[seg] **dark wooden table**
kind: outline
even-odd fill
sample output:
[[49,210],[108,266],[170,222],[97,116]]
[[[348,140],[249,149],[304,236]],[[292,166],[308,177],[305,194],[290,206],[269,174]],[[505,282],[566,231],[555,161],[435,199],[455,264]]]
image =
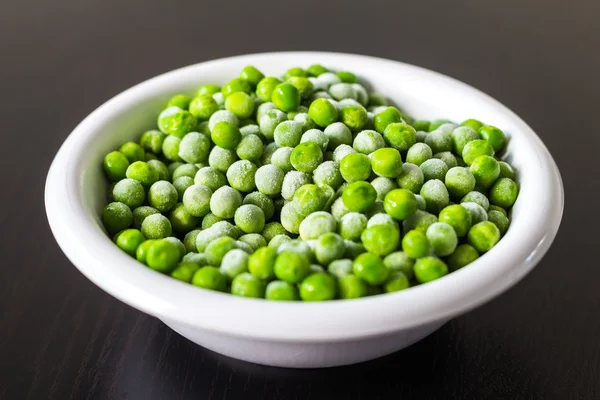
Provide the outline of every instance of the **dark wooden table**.
[[[40,399],[453,399],[600,399],[600,267],[597,254],[600,242],[599,194],[600,102],[600,2],[591,0],[417,1],[330,2],[311,0],[290,3],[271,0],[263,6],[251,1],[228,2],[112,0],[6,1],[0,3],[0,236],[0,398],[9,400]],[[422,342],[387,358],[351,367],[311,371],[299,371],[262,367],[228,359],[194,345],[159,322],[115,300],[86,280],[65,258],[48,230],[43,204],[44,179],[54,153],[76,124],[105,100],[136,83],[176,67],[230,55],[263,51],[312,49],[362,53],[405,61],[448,74],[482,89],[513,109],[537,131],[552,153],[561,170],[567,195],[563,222],[553,247],[537,268],[521,283],[490,303],[451,322]]]

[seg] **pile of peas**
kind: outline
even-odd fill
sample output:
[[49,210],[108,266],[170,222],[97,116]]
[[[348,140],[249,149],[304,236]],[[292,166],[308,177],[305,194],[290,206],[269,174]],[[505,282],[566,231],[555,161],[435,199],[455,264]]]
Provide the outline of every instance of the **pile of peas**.
[[389,103],[383,94],[369,93],[352,72],[332,72],[317,63],[307,68],[290,68],[283,77],[265,76],[253,66],[244,67],[239,76],[222,86],[204,84],[193,97],[182,94],[172,97],[158,117],[157,129],[144,132],[137,143],[128,142],[104,157],[103,168],[111,184],[101,220],[118,247],[150,268],[201,288],[226,292],[234,295],[272,300],[322,301],[336,299],[349,299],[402,290],[440,278],[469,264],[494,247],[510,226],[509,213],[519,193],[513,168],[499,158],[508,143],[502,130],[471,118],[458,125],[448,120],[415,120]]

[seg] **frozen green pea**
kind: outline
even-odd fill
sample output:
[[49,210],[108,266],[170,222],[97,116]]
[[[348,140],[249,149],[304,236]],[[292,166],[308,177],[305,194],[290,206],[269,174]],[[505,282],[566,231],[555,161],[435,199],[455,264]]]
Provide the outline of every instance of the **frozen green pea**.
[[127,169],[126,174],[127,178],[136,180],[142,184],[146,189],[158,180],[158,172],[147,163],[142,161],[136,161],[129,165]]
[[373,217],[375,215],[381,213],[385,213],[385,211],[383,201],[377,200],[376,200],[371,208],[365,212],[365,215],[369,218]]
[[428,255],[431,249],[431,245],[425,233],[419,230],[414,229],[406,233],[402,240],[402,248],[405,254],[410,257],[414,259],[424,257]]
[[352,130],[359,130],[364,128],[368,121],[368,115],[366,109],[362,106],[351,105],[341,108],[339,117],[342,122]]
[[477,131],[468,126],[462,126],[453,130],[451,135],[453,152],[458,155],[462,155],[465,146],[468,143],[475,140],[479,140],[481,137]]
[[167,135],[159,130],[150,130],[144,132],[140,137],[139,143],[143,148],[146,152],[151,152],[159,155],[162,150],[162,145]]
[[433,155],[433,158],[442,160],[446,165],[448,169],[458,166],[458,163],[456,158],[451,152],[447,151],[445,152],[437,153]]
[[371,161],[367,155],[359,153],[350,153],[341,160],[340,167],[340,172],[345,181],[350,183],[354,182],[367,180],[371,174],[372,170],[371,165]]
[[329,93],[334,99],[339,101],[345,99],[352,99],[356,100],[358,95],[350,83],[343,83],[338,83],[334,84],[329,87]]
[[506,138],[504,132],[498,128],[490,125],[479,127],[478,131],[482,138],[488,142],[492,147],[495,152],[499,152],[505,147],[506,143]]
[[[193,263],[199,266],[199,267],[203,266],[207,264],[207,261],[205,256],[203,253],[189,252],[182,258],[181,262],[184,263]],[[195,248],[194,251],[196,251]]]
[[339,188],[344,181],[340,171],[340,167],[339,164],[333,161],[326,161],[318,166],[313,173],[313,179],[315,183],[323,185],[327,185],[335,189]]
[[442,160],[436,158],[432,158],[427,160],[420,165],[425,181],[428,181],[433,179],[437,179],[443,182],[448,171],[448,167],[446,165]]
[[251,85],[244,79],[238,78],[234,78],[223,86],[221,89],[221,92],[225,98],[226,98],[232,94],[238,92],[244,92],[250,94],[252,91]]
[[435,119],[431,121],[429,131],[431,132],[437,129],[443,125],[448,123],[452,123],[453,122],[447,119]]
[[323,153],[318,145],[312,142],[305,142],[297,145],[293,150],[290,156],[290,161],[292,165],[297,171],[306,172],[312,172],[323,162]]
[[339,226],[339,231],[341,235],[344,239],[355,241],[359,240],[363,231],[366,229],[368,220],[366,216],[360,213],[355,212],[351,212],[346,214],[341,218]]
[[486,212],[492,211],[497,211],[501,213],[508,218],[508,214],[506,210],[504,208],[494,205],[489,205],[488,209],[486,209]]
[[402,173],[397,179],[398,187],[409,190],[414,193],[418,193],[421,189],[424,183],[424,176],[422,170],[416,165],[411,163],[405,162],[402,166]]
[[122,153],[118,151],[113,151],[105,156],[103,163],[103,167],[106,174],[109,179],[113,181],[118,181],[126,177],[126,172],[130,164],[126,156]]
[[130,208],[126,204],[119,202],[111,202],[103,209],[102,216],[102,221],[107,231],[111,234],[116,233],[131,226],[133,220],[133,216]]
[[427,144],[423,143],[416,143],[411,146],[408,150],[406,158],[406,162],[414,164],[420,166],[424,162],[432,158],[433,153],[431,149]]
[[447,263],[450,271],[455,271],[471,263],[479,258],[479,254],[476,249],[472,246],[468,244],[460,244],[456,249],[447,259]]
[[508,178],[499,178],[494,184],[491,188],[489,193],[489,197],[490,203],[504,208],[508,208],[512,207],[516,200],[518,195],[518,186],[512,179]]
[[271,160],[272,156],[274,153],[278,148],[276,144],[277,143],[271,142],[265,146],[263,150],[263,154],[261,158],[261,162],[263,166],[272,163]]
[[412,216],[407,219],[403,221],[403,230],[406,232],[415,229],[421,230],[422,232],[426,232],[430,225],[436,222],[438,222],[438,218],[434,215],[427,212],[426,211],[416,210]]
[[411,124],[415,129],[416,131],[429,132],[430,122],[427,120],[416,120]]
[[410,283],[409,280],[405,274],[401,272],[394,272],[390,274],[390,275],[384,285],[385,292],[390,293],[406,289],[410,287]]
[[191,186],[186,189],[183,195],[183,203],[186,209],[192,216],[201,217],[207,215],[210,210],[210,199],[213,193],[211,189],[203,185],[196,184]]
[[386,96],[384,94],[376,92],[372,92],[370,93],[369,94],[369,98],[368,105],[371,106],[387,106],[388,104],[388,100]]
[[492,249],[500,239],[501,235],[499,229],[495,224],[489,221],[482,221],[472,226],[468,233],[467,239],[469,244],[473,246],[479,253],[483,253]]
[[208,158],[211,144],[209,138],[202,134],[197,132],[190,132],[181,139],[179,146],[178,156],[185,161],[189,163],[196,163],[205,162]]
[[426,232],[426,236],[430,243],[436,255],[441,256],[447,256],[454,252],[458,243],[458,239],[455,230],[451,225],[443,222],[436,222],[429,226]]
[[516,175],[514,170],[512,166],[506,162],[503,161],[499,161],[498,163],[500,167],[500,173],[498,177],[499,178],[508,178],[513,180],[513,182],[516,178]]
[[225,175],[215,169],[211,167],[202,167],[196,174],[194,178],[194,183],[198,185],[202,185],[207,187],[211,190],[214,191],[223,186],[226,185],[227,181]]
[[468,211],[471,215],[472,225],[483,221],[487,221],[487,213],[484,208],[480,205],[476,203],[472,202],[462,202],[460,205]]
[[178,194],[178,201],[182,201],[183,200],[183,196],[185,192],[190,186],[194,185],[194,180],[188,176],[182,176],[173,181],[173,185],[175,188]]
[[399,229],[395,226],[388,224],[373,225],[362,232],[361,237],[363,245],[368,252],[381,256],[385,256],[396,250],[400,241],[400,236]]
[[341,83],[341,79],[335,74],[330,72],[327,72],[323,73],[318,76],[318,80],[322,82],[328,87],[332,85],[337,83]]
[[259,99],[264,102],[267,102],[271,101],[273,90],[282,82],[275,77],[270,76],[262,79],[257,85],[256,89],[256,93]]
[[369,100],[369,96],[366,90],[361,84],[357,83],[352,83],[352,87],[354,90],[356,95],[356,99],[362,106],[366,107],[368,104]]
[[209,228],[218,222],[224,221],[224,219],[217,216],[210,212],[204,216],[201,226],[202,230],[205,230]]
[[354,241],[345,240],[345,249],[344,258],[353,259],[366,252],[366,250],[362,244],[363,243],[352,242]]
[[237,159],[237,155],[235,151],[222,148],[218,146],[214,146],[209,154],[209,160],[208,158],[209,166],[222,173],[226,173],[229,168]]
[[166,212],[170,210],[174,207],[178,200],[178,193],[175,187],[170,182],[166,181],[158,181],[151,186],[148,192],[148,201],[150,205],[155,208],[161,212]]
[[332,261],[327,267],[327,270],[330,274],[339,279],[347,275],[352,274],[353,270],[353,261],[350,259],[340,259]]
[[293,284],[301,282],[308,274],[310,270],[310,263],[308,258],[304,254],[288,251],[284,251],[277,255],[274,265],[274,273],[277,278],[288,283]]
[[377,193],[370,183],[363,181],[357,181],[349,184],[344,190],[342,194],[342,199],[344,204],[350,211],[357,212],[364,212],[370,209],[373,205],[377,197]]
[[197,167],[193,164],[180,164],[173,172],[171,178],[174,181],[181,177],[187,177],[194,178],[198,171],[198,167]]
[[204,121],[208,120],[213,114],[219,110],[219,106],[217,102],[212,95],[200,95],[191,100],[189,107],[189,112],[199,121]]
[[243,242],[249,245],[251,248],[253,252],[259,248],[266,246],[267,246],[267,242],[263,236],[261,234],[257,233],[248,233],[250,234],[245,234],[241,236],[240,235],[239,241]]
[[257,206],[250,204],[242,205],[235,211],[234,220],[236,225],[240,228],[246,233],[258,233],[262,231],[264,227],[265,221],[265,217],[262,209]]
[[413,275],[413,268],[415,261],[404,252],[402,251],[396,251],[386,256],[383,261],[385,265],[391,273],[398,272],[402,272],[408,279],[412,279]]
[[306,77],[302,76],[292,76],[287,79],[287,82],[290,83],[296,87],[300,94],[301,99],[307,99],[313,91],[314,87],[311,81]]
[[199,218],[193,216],[188,212],[183,204],[179,203],[170,211],[169,215],[169,219],[171,223],[172,229],[176,232],[182,233],[186,233],[194,229],[200,222]]
[[247,160],[240,160],[235,162],[228,168],[226,176],[231,187],[241,192],[249,193],[256,188],[255,179],[257,168],[255,164]]
[[386,213],[390,215],[397,220],[404,220],[411,216],[416,211],[417,203],[414,193],[407,189],[394,189],[385,196],[383,204]]
[[[329,212],[319,211],[309,215],[300,222],[299,229],[300,237],[305,241],[313,239],[318,239],[323,234],[329,232],[336,232],[337,224],[334,218]],[[287,204],[293,204],[292,202]]]
[[488,220],[496,225],[499,230],[501,235],[504,235],[507,230],[509,226],[510,222],[506,215],[499,211],[495,210],[489,210],[488,213]]
[[335,221],[341,221],[341,218],[345,215],[351,211],[345,206],[341,197],[338,197],[333,203],[331,207],[331,212],[334,217]]
[[287,115],[283,112],[277,109],[272,109],[268,111],[260,118],[259,123],[260,129],[263,135],[268,139],[272,140],[274,137],[274,132],[277,126],[281,123],[287,120]]
[[[318,127],[317,126],[312,120],[308,114],[303,112],[298,112],[293,118],[294,121],[300,124],[302,131],[302,132],[306,132],[312,129],[316,129]],[[299,106],[299,110],[302,109],[303,106]]]
[[403,152],[409,150],[416,142],[416,130],[408,124],[401,122],[394,122],[387,125],[383,133],[383,136],[387,145],[392,147],[399,151]]
[[220,270],[229,280],[233,280],[237,276],[243,273],[248,271],[248,265],[249,255],[245,251],[238,249],[233,249],[226,253],[221,262]]
[[269,241],[268,246],[270,248],[275,249],[273,250],[278,250],[283,244],[292,240],[289,236],[286,235],[290,234],[286,230],[286,234],[280,234],[276,235]]
[[477,131],[484,125],[482,122],[476,119],[467,119],[460,124],[460,126],[469,127]]
[[223,186],[216,190],[213,194],[210,200],[210,209],[212,213],[221,218],[233,218],[236,210],[238,208],[242,205],[242,196],[238,191],[228,186]]
[[158,176],[158,180],[169,180],[170,178],[170,174],[168,168],[162,161],[158,160],[150,160],[146,162],[149,166],[155,170]]
[[224,274],[217,268],[213,266],[203,266],[197,270],[193,276],[191,283],[195,286],[205,289],[210,290],[221,291],[225,291],[227,286],[227,280]]
[[440,130],[436,130],[431,132],[427,135],[425,139],[425,143],[431,148],[433,153],[443,152],[452,150],[452,139],[451,134]]
[[322,152],[324,152],[327,150],[329,139],[321,130],[317,129],[309,129],[303,134],[300,140],[301,143],[312,142],[316,144],[320,147]]
[[387,107],[386,109],[374,115],[374,126],[376,131],[384,135],[385,130],[387,126],[393,123],[402,123],[402,116],[400,112],[397,108],[393,107]]
[[131,208],[137,207],[143,204],[145,197],[145,193],[144,188],[141,183],[136,180],[132,179],[124,179],[118,182],[117,182],[113,189],[113,197],[115,201],[120,202],[126,205]]
[[340,122],[334,122],[327,126],[323,131],[325,135],[329,138],[328,145],[328,150],[332,151],[336,150],[339,146],[344,145],[351,145],[353,141],[352,133],[348,127],[344,123]]
[[478,139],[469,142],[463,147],[462,157],[464,161],[467,165],[471,165],[474,159],[482,155],[494,156],[494,151],[491,145],[485,140]]
[[414,266],[414,273],[416,280],[420,283],[426,283],[440,278],[448,274],[448,268],[446,264],[441,260],[434,257],[429,256],[427,257],[419,258],[416,262]]
[[[256,116],[256,120],[259,125],[262,118],[262,117],[272,110],[276,110],[279,111],[273,103],[269,101],[266,102],[261,104],[260,104],[257,109]],[[260,131],[260,126],[259,129]]]
[[196,242],[198,234],[200,233],[201,229],[195,229],[186,233],[184,237],[183,243],[185,247],[186,251],[186,253],[193,252],[195,253],[197,250]]
[[181,138],[188,133],[193,131],[196,128],[197,122],[196,118],[188,111],[175,106],[171,106],[162,111],[159,115],[158,120],[158,128],[164,133],[172,135]]
[[385,224],[390,225],[396,228],[398,228],[398,224],[396,220],[390,215],[384,212],[380,212],[371,216],[368,220],[366,227],[367,228],[369,228],[376,225],[383,225]]
[[486,155],[481,155],[474,159],[470,166],[470,170],[475,178],[477,187],[488,188],[497,180],[500,173],[500,165],[494,157]]
[[425,199],[426,203],[426,208],[428,212],[432,213],[437,214],[445,207],[449,204],[449,195],[448,190],[442,181],[437,179],[433,179],[428,181],[424,183],[420,191],[420,195]]
[[119,147],[119,152],[126,156],[127,160],[131,163],[138,161],[144,161],[145,152],[143,148],[139,144],[132,142],[127,142]]
[[446,174],[445,180],[446,186],[448,190],[453,196],[460,197],[464,196],[475,188],[475,184],[476,182],[472,172],[468,168],[462,167],[453,167],[455,168],[450,168]]
[[268,196],[262,193],[256,191],[246,195],[243,201],[243,205],[251,204],[259,207],[263,212],[267,221],[272,218],[274,214],[274,205],[272,199]]
[[226,122],[237,127],[240,125],[239,120],[234,114],[227,110],[221,110],[214,112],[211,116],[208,121],[208,127],[210,132],[212,132],[217,124],[221,122]]
[[472,191],[468,193],[461,199],[461,203],[465,203],[470,202],[475,203],[479,205],[486,211],[490,208],[490,206],[488,198],[482,193],[476,191]]
[[181,139],[178,137],[172,135],[168,135],[163,142],[162,150],[163,154],[168,160],[173,161],[183,161],[179,156],[179,150]]
[[300,124],[295,121],[284,121],[277,125],[274,131],[274,140],[278,147],[294,147],[298,145],[302,136],[302,129]]
[[137,229],[141,229],[141,225],[144,219],[150,215],[161,213],[156,209],[149,206],[141,206],[134,209],[132,213],[133,221],[133,226]]
[[255,184],[259,192],[271,196],[279,194],[282,190],[282,186],[285,182],[284,173],[282,169],[272,164],[267,164],[257,169],[254,176]]
[[415,197],[417,201],[417,209],[420,210],[425,211],[426,209],[426,203],[424,198],[420,195],[416,194]]
[[416,139],[417,143],[424,143],[425,141],[425,139],[429,132],[417,130],[416,135]]
[[[277,191],[273,190],[271,194],[278,194],[280,190],[282,197],[286,200],[291,200],[293,197],[297,189],[306,184],[311,183],[310,175],[302,172],[296,171],[291,171],[286,173],[282,181],[278,179],[281,183],[282,182]],[[265,175],[265,183],[273,180],[273,178]],[[268,168],[270,170],[278,167],[273,166]],[[281,174],[277,172],[278,178]],[[282,174],[284,172],[279,169]],[[261,169],[266,167],[264,165]]]
[[453,227],[456,233],[459,237],[465,236],[468,232],[472,224],[472,217],[470,212],[464,207],[460,205],[454,204],[446,207],[440,212],[439,217],[439,221],[447,224]]
[[323,265],[327,265],[337,259],[341,258],[345,251],[344,239],[336,233],[329,232],[320,236],[317,240],[315,251],[315,255],[318,262]]
[[300,226],[304,218],[297,209],[297,205],[293,202],[287,202],[283,207],[280,213],[280,217],[281,223],[286,230],[291,233],[296,234],[300,233]]
[[271,97],[271,101],[275,104],[277,108],[285,112],[293,111],[297,109],[300,104],[301,97],[300,92],[293,84],[289,83],[283,83],[278,85],[273,89]]
[[141,227],[141,231],[144,236],[149,239],[159,239],[164,238],[170,236],[172,232],[172,228],[170,220],[162,214],[152,214],[145,218],[142,223]]
[[325,273],[319,272],[310,275],[303,279],[303,280],[299,286],[300,296],[303,301],[325,301],[334,299],[336,294],[336,284],[334,279],[329,275]]
[[382,177],[380,176],[371,181],[371,184],[375,189],[377,193],[377,200],[383,201],[386,195],[392,190],[397,188],[395,181],[389,178]]
[[385,143],[383,137],[377,132],[373,130],[363,130],[356,135],[353,142],[353,148],[359,153],[366,154],[370,154],[377,150],[385,147]]
[[389,271],[380,257],[375,254],[369,253],[362,253],[354,260],[353,267],[354,275],[360,278],[367,283],[371,285],[378,285],[384,283],[387,279],[389,275]]
[[236,248],[236,240],[228,236],[222,236],[210,242],[206,247],[204,252],[206,256],[207,260],[210,265],[216,266],[220,266],[223,259],[226,254],[230,251]]
[[150,268],[163,273],[169,273],[176,267],[181,257],[180,250],[177,245],[167,240],[161,239],[163,240],[153,240],[148,247],[146,257],[146,263]]
[[265,239],[269,243],[275,236],[280,235],[288,235],[288,233],[280,222],[271,222],[266,224],[261,234]]

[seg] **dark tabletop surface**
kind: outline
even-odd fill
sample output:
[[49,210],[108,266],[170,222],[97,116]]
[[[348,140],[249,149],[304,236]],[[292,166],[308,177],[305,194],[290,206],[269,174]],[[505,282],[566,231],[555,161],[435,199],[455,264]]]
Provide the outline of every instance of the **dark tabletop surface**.
[[[415,1],[330,2],[310,0],[290,3],[271,0],[263,6],[256,2],[144,1],[143,0],[0,1],[0,224],[0,399],[387,399],[600,399],[600,267],[596,254],[600,240],[598,165],[600,92],[600,2],[591,0]],[[408,62],[450,75],[483,90],[510,107],[533,127],[549,148],[561,170],[567,199],[563,221],[555,243],[539,266],[518,285],[486,305],[452,321],[418,344],[388,357],[352,367],[298,371],[257,366],[225,358],[190,343],[157,320],[115,300],[84,278],[62,254],[49,231],[43,205],[44,179],[53,156],[72,128],[97,106],[123,90],[150,77],[181,66],[230,55],[277,50],[327,50],[368,54]]]

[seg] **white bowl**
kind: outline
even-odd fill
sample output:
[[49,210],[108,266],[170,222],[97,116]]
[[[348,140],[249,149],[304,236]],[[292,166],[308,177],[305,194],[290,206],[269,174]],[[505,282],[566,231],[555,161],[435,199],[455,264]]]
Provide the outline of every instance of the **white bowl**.
[[[144,82],[118,95],[94,111],[71,133],[58,152],[47,177],[45,199],[49,223],[59,245],[76,267],[95,284],[118,299],[157,318],[188,339],[202,346],[228,356],[261,364],[289,367],[324,367],[351,364],[383,356],[408,346],[430,334],[450,319],[486,302],[515,284],[538,263],[550,246],[558,230],[563,210],[563,189],[559,171],[545,146],[528,125],[502,104],[468,85],[434,72],[398,62],[359,55],[311,52],[284,52],[240,56],[202,63],[173,71]],[[117,248],[103,230],[100,219],[107,188],[101,165],[104,155],[126,141],[137,139],[141,132],[154,127],[158,113],[169,97],[177,93],[191,93],[204,83],[224,83],[237,75],[244,66],[252,64],[267,74],[280,75],[291,66],[320,63],[332,69],[351,70],[368,81],[372,88],[382,92],[415,117],[427,119],[445,117],[457,121],[476,118],[499,127],[511,136],[506,156],[519,172],[520,193],[513,210],[510,229],[494,249],[466,267],[436,281],[395,293],[361,299],[320,303],[292,303],[247,299],[197,288],[150,270]]]

